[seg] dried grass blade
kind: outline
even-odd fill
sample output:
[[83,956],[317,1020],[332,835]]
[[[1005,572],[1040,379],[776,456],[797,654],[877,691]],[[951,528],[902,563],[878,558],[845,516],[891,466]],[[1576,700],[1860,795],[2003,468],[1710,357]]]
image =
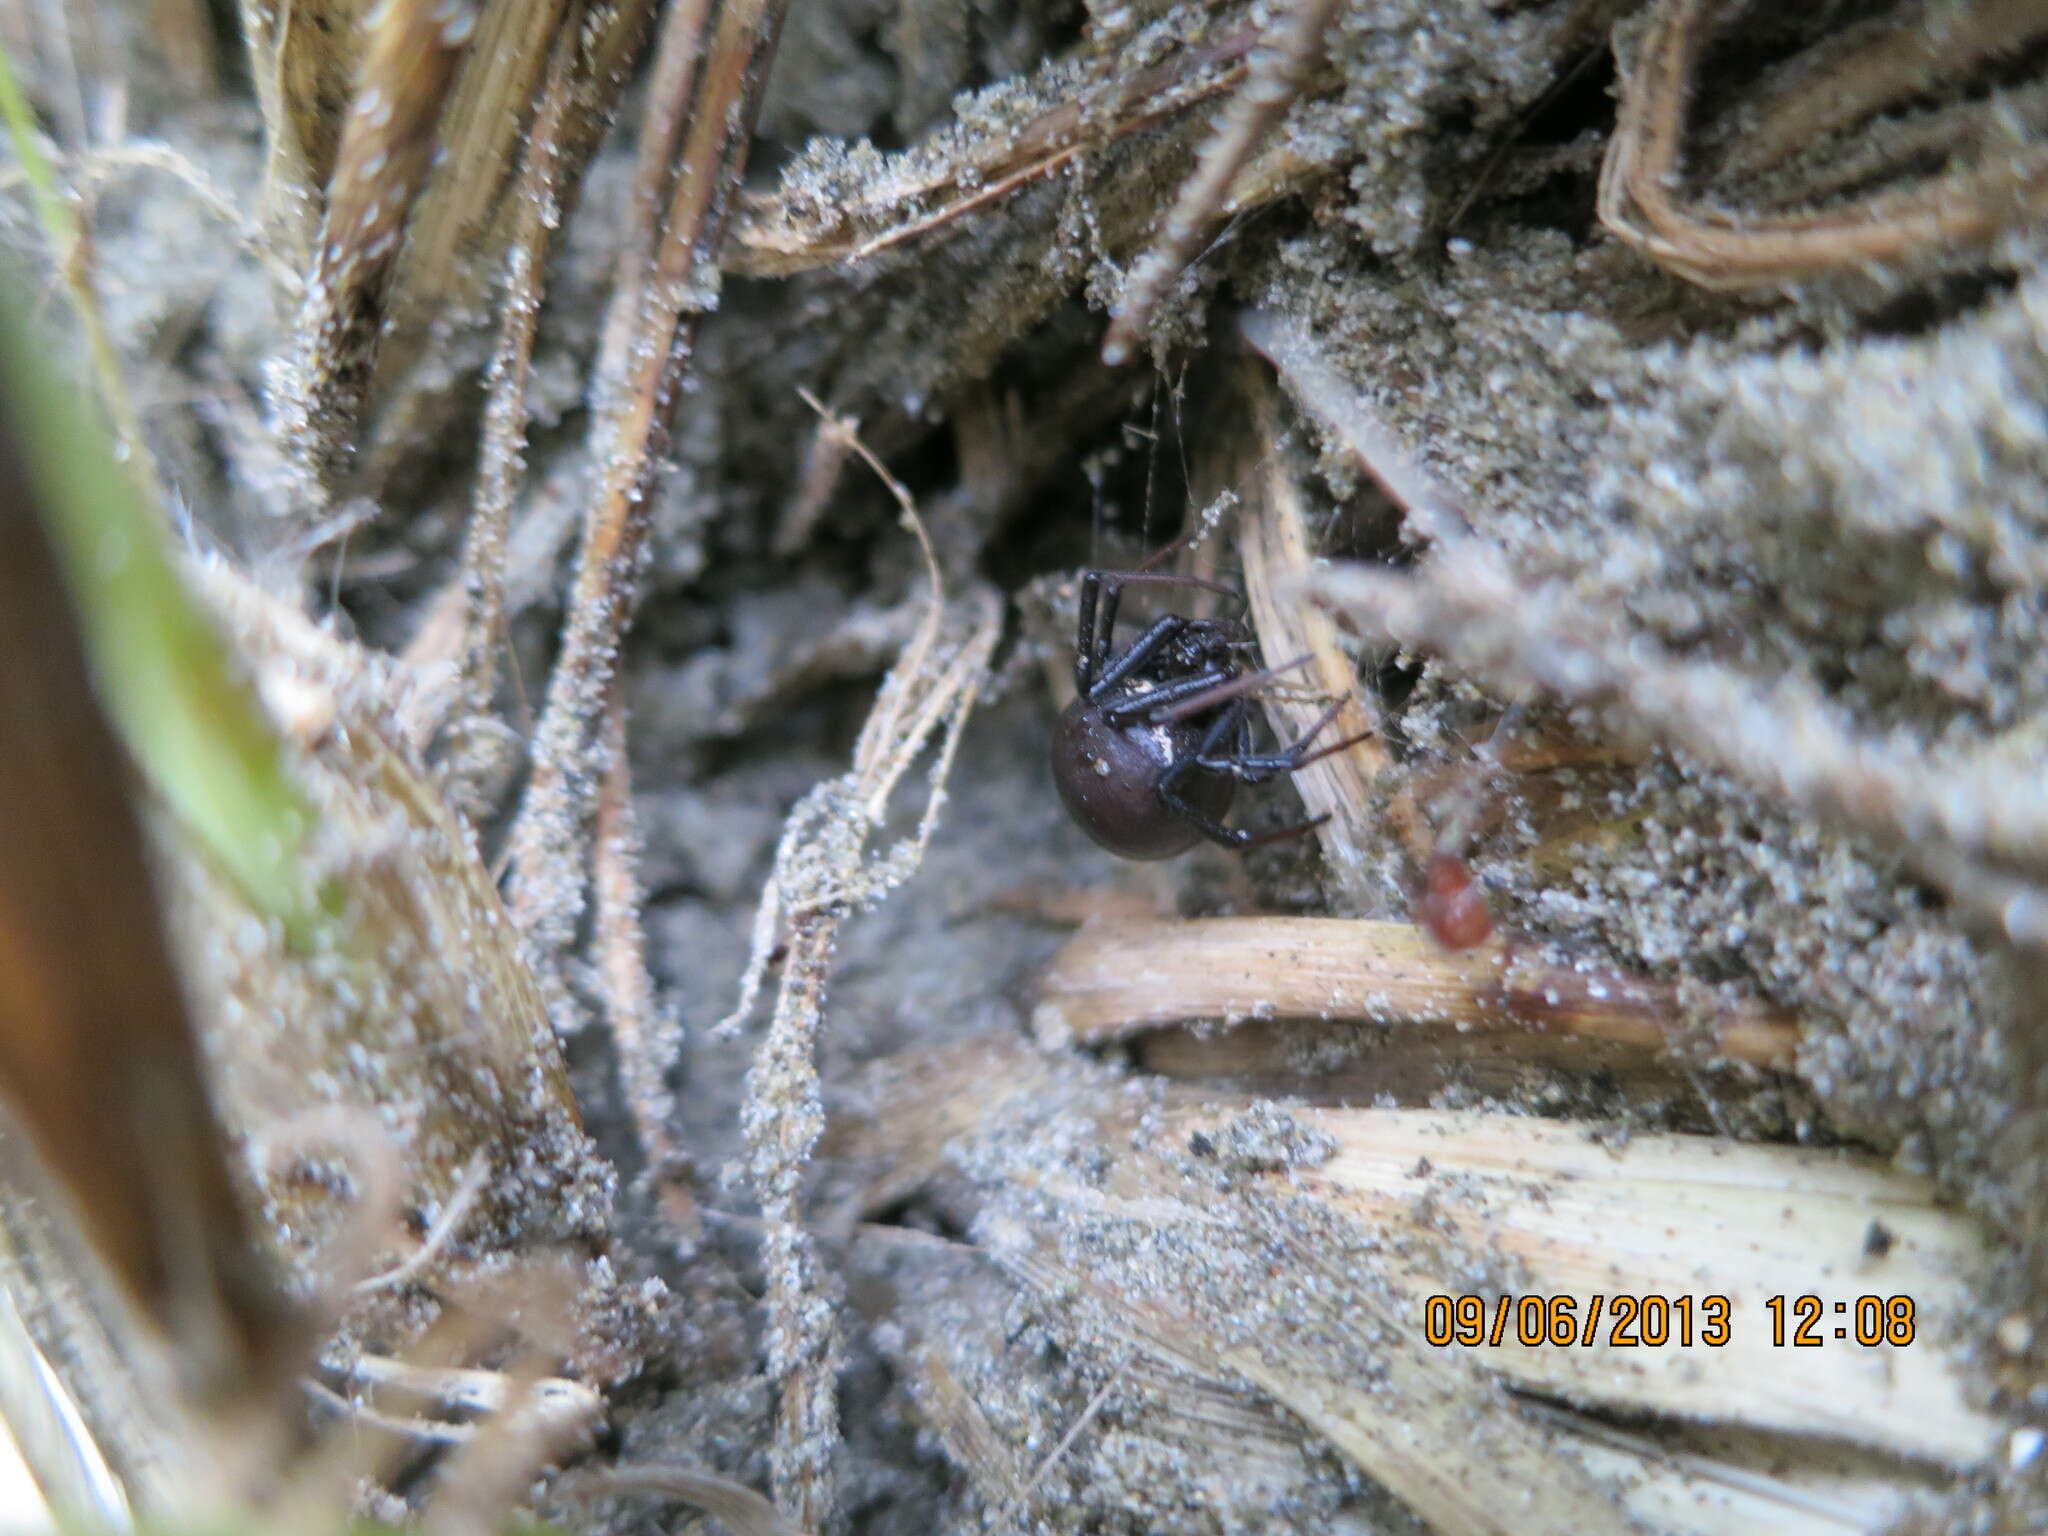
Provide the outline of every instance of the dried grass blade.
[[[1374,784],[1392,765],[1378,734],[1380,721],[1359,687],[1356,665],[1339,647],[1335,623],[1310,605],[1281,598],[1282,591],[1294,591],[1315,562],[1299,487],[1286,461],[1271,383],[1246,365],[1237,378],[1256,437],[1238,543],[1252,616],[1266,654],[1310,656],[1310,686],[1344,705],[1324,729],[1327,741],[1351,738],[1371,730],[1376,735],[1297,771],[1291,778],[1311,816],[1328,818],[1317,832],[1326,863],[1344,894],[1356,904],[1375,894],[1365,859],[1381,842],[1381,816],[1374,814]],[[1267,719],[1280,742],[1297,740],[1317,722],[1319,705],[1274,691],[1263,700]],[[1419,863],[1432,851],[1429,831],[1409,799],[1400,799],[1387,812],[1410,859]]]
[[615,1468],[592,1480],[596,1491],[646,1494],[676,1500],[715,1518],[736,1536],[805,1536],[805,1529],[783,1518],[768,1499],[737,1481],[717,1475],[674,1466],[643,1465]]
[[[105,465],[119,496],[111,506],[62,506],[88,485],[51,472],[54,456],[96,457],[104,449],[48,398],[18,355],[18,338],[0,316],[0,480],[0,752],[9,778],[0,809],[0,1085],[15,1123],[64,1190],[95,1257],[133,1308],[177,1348],[185,1386],[218,1408],[259,1397],[285,1379],[296,1323],[252,1241],[157,893],[157,868],[130,796],[129,758],[101,701],[125,706],[138,680],[117,675],[122,619],[105,611],[127,602],[145,609],[126,639],[162,643],[168,652],[130,665],[166,667],[149,684],[177,696],[155,723],[219,684],[223,735],[263,729],[215,637],[190,605],[127,482]],[[245,765],[216,739],[196,763],[177,754],[178,730],[137,731],[133,710],[123,710],[128,743],[155,783],[166,770]],[[226,837],[269,825],[256,821],[201,825]]]
[[[598,380],[593,398],[617,404],[593,423],[591,447],[602,476],[585,518],[567,620],[534,742],[531,778],[508,840],[513,869],[509,895],[523,929],[551,967],[569,949],[586,902],[591,818],[603,759],[603,721],[636,591],[652,496],[698,320],[711,300],[699,284],[713,278],[727,211],[746,161],[754,121],[787,0],[724,0],[703,68],[652,271],[638,296],[629,377],[615,389]],[[568,997],[556,978],[548,980],[552,1003],[566,1011]]]
[[405,330],[426,333],[452,309],[466,308],[496,265],[504,238],[530,219],[531,205],[505,196],[509,187],[523,194],[520,139],[524,132],[527,167],[541,154],[551,160],[549,198],[566,200],[605,123],[654,0],[481,0],[474,41],[449,91],[439,127],[442,158],[412,213],[395,285],[395,307]]
[[[1003,1224],[994,1228],[995,1257],[1018,1277],[1048,1297],[1084,1297],[1124,1344],[1201,1377],[1246,1381],[1295,1415],[1347,1460],[1402,1499],[1433,1530],[1448,1536],[1502,1536],[1534,1530],[1620,1535],[1633,1529],[1613,1496],[1576,1461],[1556,1456],[1548,1437],[1520,1415],[1509,1398],[1467,1356],[1429,1348],[1400,1310],[1398,1294],[1357,1270],[1338,1275],[1297,1235],[1246,1202],[1232,1206],[1224,1228],[1245,1236],[1216,1237],[1215,1275],[1230,1276],[1230,1309],[1240,1318],[1270,1310],[1300,1326],[1262,1328],[1256,1343],[1213,1315],[1220,1298],[1204,1294],[1205,1264],[1135,1266],[1112,1258],[1119,1244],[1072,1244],[1055,1253],[1051,1240]],[[1180,1178],[1141,1156],[1123,1164],[1124,1183],[1147,1193],[1178,1198],[1186,1189]],[[1081,1190],[1077,1218],[1121,1228],[1152,1227],[1143,1244],[1168,1234],[1166,1222],[1087,1210],[1093,1191]],[[1245,1281],[1238,1243],[1256,1243],[1260,1280]],[[1369,1375],[1353,1348],[1328,1348],[1336,1338],[1370,1352]]]
[[408,216],[427,179],[440,143],[439,121],[448,90],[478,22],[476,0],[380,0],[367,20],[360,75],[327,184],[327,206],[286,356],[274,381],[278,436],[287,444],[303,476],[309,505],[321,507],[330,499],[352,451],[374,364],[391,280]]
[[701,1227],[692,1196],[679,1180],[683,1161],[670,1128],[675,1106],[664,1076],[679,1046],[673,1029],[660,1017],[648,968],[639,869],[642,840],[633,806],[623,698],[613,695],[607,734],[608,765],[598,804],[594,840],[595,945],[605,1016],[617,1054],[628,1109],[646,1161],[648,1182],[677,1242],[694,1245]]
[[456,690],[448,706],[457,728],[488,712],[496,689],[498,653],[504,620],[506,547],[512,509],[525,469],[528,382],[552,232],[560,216],[559,140],[569,99],[574,34],[558,42],[527,143],[516,196],[518,226],[507,253],[498,339],[486,370],[480,473],[462,550],[461,577],[465,606]]
[[1831,1448],[1807,1447],[1795,1464],[1778,1440],[1700,1453],[1677,1449],[1664,1438],[1623,1431],[1591,1416],[1525,1399],[1521,1410],[1531,1418],[1554,1427],[1591,1471],[1618,1489],[1625,1506],[1645,1530],[1699,1536],[1746,1536],[1765,1529],[1775,1536],[1859,1536],[1889,1527],[1909,1490],[1940,1493],[1946,1478],[1917,1478],[1899,1462],[1830,1454]]
[[[1415,1024],[1450,1029],[1521,1027],[1666,1049],[1679,1048],[1689,1033],[1670,987],[1610,969],[1551,964],[1499,941],[1471,951],[1447,952],[1417,926],[1401,923],[1334,919],[1260,917],[1091,926],[1069,940],[1042,975],[1032,1023],[1043,1044],[1102,1044],[1153,1027],[1199,1019],[1290,1017]],[[1730,1009],[1703,1045],[1722,1059],[1781,1069],[1790,1067],[1799,1039],[1795,1024],[1765,1008]]]

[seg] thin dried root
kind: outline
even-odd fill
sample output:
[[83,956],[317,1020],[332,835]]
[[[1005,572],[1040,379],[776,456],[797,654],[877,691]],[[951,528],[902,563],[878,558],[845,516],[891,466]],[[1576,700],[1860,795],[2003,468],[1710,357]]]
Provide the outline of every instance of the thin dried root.
[[555,1424],[590,1427],[603,1418],[603,1399],[588,1385],[562,1378],[523,1379],[504,1372],[475,1368],[423,1365],[390,1357],[368,1354],[352,1359],[347,1368],[348,1379],[365,1387],[424,1399],[449,1410],[494,1415],[518,1408]]
[[[1301,1018],[1431,1026],[1453,1030],[1518,1027],[1665,1050],[1685,1047],[1691,1032],[1671,987],[1613,969],[1552,964],[1504,940],[1463,952],[1447,952],[1420,928],[1409,924],[1336,919],[1259,917],[1102,926],[1082,930],[1056,955],[1041,980],[1033,1027],[1046,1046],[1103,1044],[1155,1027],[1198,1019]],[[1791,1067],[1800,1035],[1793,1021],[1761,1007],[1730,1007],[1699,1040],[1697,1049],[1720,1059],[1785,1071]]]
[[352,1289],[357,1295],[398,1288],[424,1273],[445,1251],[466,1222],[487,1185],[492,1171],[488,1154],[478,1150],[465,1167],[461,1178],[415,1251],[395,1266],[356,1282]]
[[[1788,281],[1842,267],[1897,262],[1927,250],[1983,244],[2001,231],[2048,213],[2048,146],[1998,143],[1976,163],[1894,190],[1879,192],[1834,212],[1735,215],[1702,205],[1681,206],[1672,189],[1678,185],[1685,113],[1708,26],[1708,0],[1666,0],[1657,10],[1639,57],[1623,74],[1618,124],[1602,167],[1598,214],[1606,228],[1683,278],[1711,288],[1742,288]],[[2025,0],[2005,0],[1995,5],[1961,9],[1980,13],[1957,52],[1964,57],[1987,55],[2023,42],[2042,27],[2040,7]],[[1788,110],[1777,116],[1796,125],[1799,115]],[[1822,96],[1836,94],[1831,80]]]
[[[1000,604],[986,588],[957,604],[946,603],[937,563],[913,502],[846,425],[825,417],[894,494],[924,556],[930,601],[920,625],[883,682],[857,744],[851,772],[816,787],[790,812],[753,930],[753,949],[736,1012],[720,1028],[736,1026],[757,1000],[778,932],[786,926],[786,956],[773,1019],[749,1075],[742,1120],[750,1146],[750,1171],[762,1204],[764,1263],[768,1276],[769,1370],[780,1381],[782,1397],[773,1462],[777,1504],[808,1528],[827,1525],[833,1502],[830,1460],[838,1435],[836,1404],[837,1330],[814,1243],[800,1222],[801,1176],[825,1123],[814,1055],[823,1027],[831,960],[840,924],[852,911],[873,905],[913,873],[935,828],[951,763],[1000,629]],[[870,854],[869,843],[881,831],[893,791],[936,734],[943,734],[918,831],[888,851]]]
[[[638,140],[627,225],[621,242],[594,379],[600,392],[629,376],[629,353],[641,322],[642,293],[652,271],[667,197],[669,172],[682,139],[709,18],[716,0],[680,0],[669,7],[656,43],[656,56],[648,84],[647,103]],[[600,415],[616,408],[618,403],[597,393],[592,402]]]
[[1319,53],[1324,33],[1338,9],[1339,0],[1294,0],[1290,14],[1252,58],[1245,83],[1227,111],[1223,123],[1201,152],[1199,164],[1168,214],[1156,243],[1133,267],[1103,343],[1103,361],[1115,366],[1129,359],[1168,283],[1178,276],[1206,234],[1255,148],[1296,97],[1302,79]]
[[628,1493],[675,1500],[714,1518],[735,1536],[806,1536],[803,1529],[780,1516],[771,1502],[743,1484],[722,1476],[681,1467],[662,1465],[640,1465],[613,1469],[590,1479],[586,1486],[596,1495]]
[[623,700],[615,694],[610,708],[607,735],[608,766],[598,801],[594,847],[594,878],[597,973],[629,1111],[647,1163],[649,1185],[675,1239],[693,1247],[702,1229],[693,1196],[680,1181],[683,1160],[670,1130],[675,1108],[664,1074],[676,1055],[677,1041],[657,1010],[647,963],[638,867],[642,842],[633,808]]

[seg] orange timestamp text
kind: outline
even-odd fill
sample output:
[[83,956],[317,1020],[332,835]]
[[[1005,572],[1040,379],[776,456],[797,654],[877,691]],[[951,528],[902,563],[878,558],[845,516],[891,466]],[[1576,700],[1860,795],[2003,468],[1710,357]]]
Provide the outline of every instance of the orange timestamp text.
[[[1437,1347],[1500,1347],[1505,1345],[1609,1348],[1724,1347],[1731,1343],[1734,1305],[1727,1295],[1595,1294],[1582,1298],[1572,1296],[1433,1294],[1424,1299],[1422,1318],[1425,1343]],[[1765,1299],[1771,1346],[1808,1348],[1834,1342],[1865,1347],[1903,1347],[1915,1343],[1918,1322],[1915,1301],[1908,1295],[1864,1295],[1831,1304],[1816,1295],[1774,1295]]]
[[1701,1345],[1718,1348],[1730,1343],[1732,1304],[1726,1295],[1594,1294],[1583,1299],[1570,1296],[1497,1296],[1435,1294],[1424,1299],[1423,1316],[1425,1342],[1433,1346],[1498,1347],[1511,1343],[1525,1346],[1634,1348]]

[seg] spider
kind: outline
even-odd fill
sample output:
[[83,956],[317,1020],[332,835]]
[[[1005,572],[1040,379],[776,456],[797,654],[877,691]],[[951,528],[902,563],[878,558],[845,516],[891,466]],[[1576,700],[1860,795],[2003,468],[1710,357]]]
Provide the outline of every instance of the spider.
[[1321,816],[1258,833],[1223,825],[1238,783],[1261,784],[1358,743],[1358,735],[1311,752],[1310,745],[1338,712],[1335,704],[1294,744],[1275,753],[1253,752],[1247,693],[1307,659],[1266,671],[1245,673],[1237,658],[1256,644],[1242,618],[1195,619],[1171,613],[1154,620],[1125,650],[1113,651],[1113,636],[1123,587],[1138,583],[1198,588],[1243,601],[1235,589],[1203,578],[1138,571],[1090,571],[1082,575],[1075,669],[1077,695],[1056,724],[1051,754],[1053,778],[1068,812],[1097,843],[1125,859],[1156,860],[1179,854],[1203,837],[1236,851],[1304,833],[1328,819]]

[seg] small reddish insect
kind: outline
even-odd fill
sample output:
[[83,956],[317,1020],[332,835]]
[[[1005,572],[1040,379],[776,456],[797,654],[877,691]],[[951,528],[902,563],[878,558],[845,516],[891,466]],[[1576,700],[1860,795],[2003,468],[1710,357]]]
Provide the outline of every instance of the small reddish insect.
[[1253,752],[1247,694],[1290,667],[1245,673],[1238,658],[1256,646],[1247,624],[1240,618],[1196,619],[1170,613],[1152,622],[1127,648],[1114,650],[1114,631],[1122,590],[1139,583],[1198,588],[1241,600],[1228,586],[1201,578],[1136,571],[1088,571],[1082,576],[1075,667],[1076,697],[1057,722],[1051,753],[1052,776],[1069,814],[1097,843],[1124,858],[1154,861],[1181,853],[1201,838],[1238,850],[1305,833],[1327,818],[1320,817],[1257,833],[1223,824],[1238,785],[1263,783],[1357,743],[1359,735],[1313,751],[1310,745],[1338,712],[1334,705],[1297,743],[1273,753]]
[[1440,849],[1428,861],[1421,891],[1411,907],[1417,922],[1446,950],[1458,951],[1476,948],[1494,933],[1490,907],[1480,882],[1464,858]]

